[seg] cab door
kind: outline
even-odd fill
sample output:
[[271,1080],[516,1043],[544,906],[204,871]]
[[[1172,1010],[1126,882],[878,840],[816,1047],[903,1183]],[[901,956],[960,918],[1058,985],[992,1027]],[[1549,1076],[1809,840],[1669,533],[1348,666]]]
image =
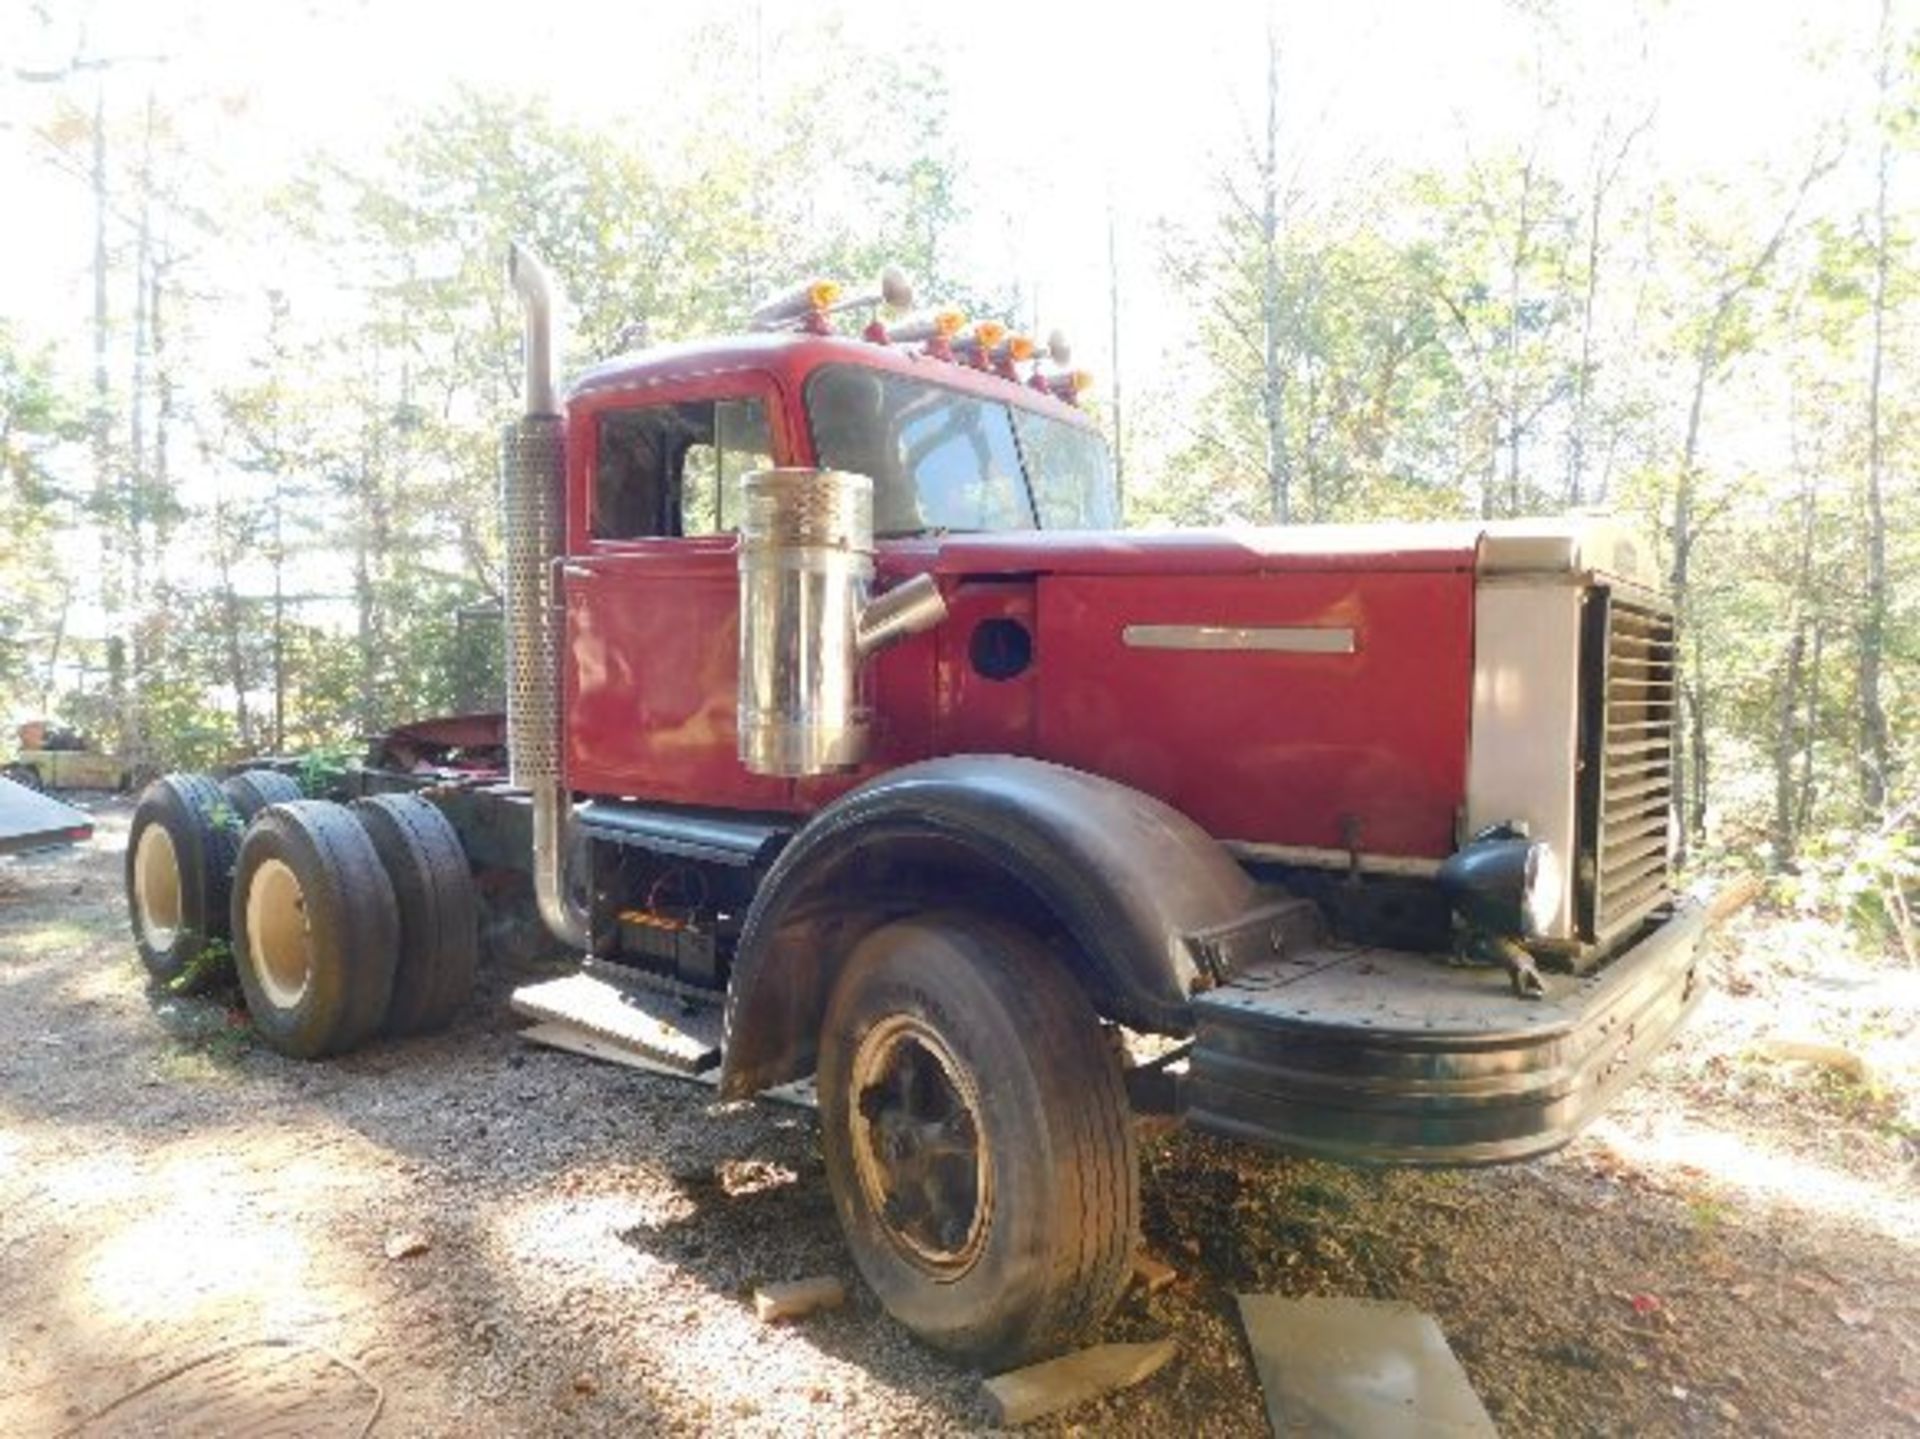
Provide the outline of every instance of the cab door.
[[735,711],[738,667],[738,480],[750,470],[788,462],[794,452],[771,376],[741,372],[577,398],[573,406],[569,557],[563,575],[567,604],[565,668],[569,786],[584,794],[776,811],[792,806],[790,784],[747,772],[738,759]]

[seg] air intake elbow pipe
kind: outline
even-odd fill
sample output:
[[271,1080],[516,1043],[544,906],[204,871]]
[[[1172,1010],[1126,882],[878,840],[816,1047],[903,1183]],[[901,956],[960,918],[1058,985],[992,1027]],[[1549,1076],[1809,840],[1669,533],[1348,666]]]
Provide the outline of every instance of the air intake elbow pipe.
[[743,478],[744,513],[740,551],[740,657],[737,713],[740,760],[752,773],[793,779],[854,769],[865,759],[871,742],[872,716],[863,692],[862,669],[867,659],[894,642],[936,626],[948,615],[944,598],[931,575],[917,575],[879,597],[873,597],[873,485],[868,476],[842,471],[787,468],[751,472]]
[[568,883],[572,806],[563,771],[559,660],[564,614],[557,573],[564,549],[565,438],[555,370],[557,297],[546,267],[517,242],[510,249],[507,275],[525,314],[525,413],[506,427],[501,448],[508,745],[511,784],[528,792],[531,801],[532,877],[540,917],[557,939],[576,949],[592,948],[589,908]]

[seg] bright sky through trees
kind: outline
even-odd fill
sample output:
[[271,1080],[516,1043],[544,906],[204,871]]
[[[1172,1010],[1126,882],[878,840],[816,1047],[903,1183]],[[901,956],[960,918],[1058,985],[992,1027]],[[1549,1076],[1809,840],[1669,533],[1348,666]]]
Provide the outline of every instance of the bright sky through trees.
[[[1140,6],[984,2],[940,7],[857,0],[831,6],[607,3],[506,7],[354,0],[70,0],[49,10],[64,19],[86,13],[86,47],[96,56],[125,57],[109,76],[110,108],[133,111],[150,85],[164,96],[210,96],[221,108],[218,164],[237,181],[268,189],[295,176],[313,152],[353,163],[389,141],[398,118],[443,100],[458,86],[516,89],[546,97],[559,112],[623,127],[636,147],[679,154],[691,114],[678,57],[700,26],[725,18],[763,36],[760,66],[831,67],[833,57],[779,45],[796,14],[838,13],[863,42],[925,43],[945,59],[973,215],[960,242],[976,281],[1017,282],[1105,370],[1107,197],[1120,216],[1122,269],[1142,278],[1130,288],[1126,331],[1132,369],[1179,340],[1184,317],[1151,284],[1153,222],[1209,208],[1213,178],[1257,129],[1264,75],[1259,3]],[[1541,81],[1533,7],[1493,0],[1359,0],[1338,5],[1279,5],[1286,140],[1306,205],[1374,167],[1445,163],[1533,130],[1544,85],[1656,115],[1660,162],[1678,176],[1739,176],[1803,133],[1809,115],[1844,116],[1843,75],[1821,75],[1808,57],[1870,36],[1875,7],[1863,0],[1817,5],[1706,0],[1643,17],[1608,0],[1565,6],[1552,23],[1579,61]],[[31,85],[0,84],[0,187],[11,213],[0,310],[82,349],[91,213],[85,176],[52,167],[25,127],[46,103]],[[15,68],[48,71],[69,63],[73,24],[35,25],[32,0],[4,0],[0,50]],[[274,256],[235,254],[235,286],[256,283]],[[1545,143],[1582,143],[1565,125]],[[777,183],[806,186],[814,177],[783,174]]]

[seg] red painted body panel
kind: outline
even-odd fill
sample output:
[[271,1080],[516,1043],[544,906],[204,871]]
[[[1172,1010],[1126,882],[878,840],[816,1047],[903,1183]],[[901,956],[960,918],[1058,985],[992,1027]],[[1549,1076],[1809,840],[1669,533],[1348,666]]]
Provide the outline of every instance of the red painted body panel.
[[951,536],[943,540],[927,565],[942,574],[1016,573],[1087,574],[1147,577],[1173,575],[1245,575],[1299,572],[1384,572],[1473,571],[1482,527],[1473,525],[1393,525],[1385,524],[1227,530],[1088,532],[1029,532]]
[[[1464,797],[1470,699],[1472,586],[1470,573],[1275,573],[1239,576],[1056,576],[1040,582],[1040,755],[1106,775],[1166,799],[1221,838],[1440,858],[1453,851],[1455,814]],[[1357,650],[1344,654],[1139,649],[1125,645],[1121,632],[1132,624],[1274,627],[1352,627]]]
[[985,581],[959,584],[950,591],[948,621],[933,632],[938,647],[937,680],[938,705],[933,738],[939,753],[1035,753],[1041,667],[1033,662],[1020,674],[994,679],[976,670],[970,653],[973,636],[981,624],[996,620],[1014,620],[1038,642],[1034,583],[1030,581]]
[[[1030,753],[1106,775],[1168,800],[1222,839],[1438,857],[1450,852],[1465,784],[1477,526],[1358,527],[1153,534],[1037,532],[884,542],[877,564],[881,585],[931,571],[950,602],[947,623],[880,655],[867,675],[877,720],[872,762],[858,774],[792,782],[750,775],[737,759],[737,541],[733,536],[612,542],[591,540],[586,527],[600,414],[638,404],[756,393],[766,401],[778,463],[813,463],[800,397],[814,366],[852,361],[915,374],[1089,426],[1081,411],[992,374],[843,338],[776,335],[653,352],[588,373],[570,397],[566,681],[569,784],[581,793],[764,811],[810,812],[877,772],[938,753]],[[1121,641],[1127,624],[1352,627],[1358,650],[1351,655],[1135,649]],[[1018,676],[992,680],[975,671],[968,651],[978,624],[1015,619],[1034,636],[1033,664]]]
[[735,700],[738,666],[738,590],[734,541],[730,538],[659,540],[573,560],[568,581],[566,696],[569,785],[586,793],[748,809],[787,809],[791,796],[785,782],[749,774],[738,762]]

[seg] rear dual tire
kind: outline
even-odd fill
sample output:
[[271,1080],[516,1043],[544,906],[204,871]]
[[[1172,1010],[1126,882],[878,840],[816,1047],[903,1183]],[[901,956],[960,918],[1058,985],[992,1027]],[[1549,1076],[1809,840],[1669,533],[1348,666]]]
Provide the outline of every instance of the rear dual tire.
[[269,806],[253,820],[242,843],[233,886],[232,927],[240,984],[257,1032],[270,1047],[290,1057],[312,1059],[351,1050],[373,1036],[383,1023],[393,989],[401,926],[393,890],[367,832],[345,808],[327,802],[303,800]]
[[278,802],[260,811],[242,842],[233,890],[232,925],[242,989],[257,1029],[269,1046],[294,1058],[316,1058],[352,1050],[379,1032],[414,1034],[444,1027],[471,996],[477,950],[476,900],[464,853],[452,826],[435,806],[415,796],[389,795],[362,800],[349,808],[323,801]]
[[445,1027],[472,996],[478,951],[478,898],[465,852],[451,823],[437,806],[414,795],[386,794],[355,801],[350,811],[366,830],[394,892],[401,932],[392,995],[386,1018],[387,1032],[399,1035],[426,1033]]
[[245,822],[249,822],[268,805],[299,800],[303,797],[299,784],[289,776],[273,770],[254,769],[231,776],[220,784],[223,793]]
[[124,871],[131,927],[142,962],[155,982],[187,990],[203,987],[224,964],[224,945],[230,933],[230,884],[243,822],[215,781],[204,774],[173,773],[151,783],[140,796],[130,827]]

